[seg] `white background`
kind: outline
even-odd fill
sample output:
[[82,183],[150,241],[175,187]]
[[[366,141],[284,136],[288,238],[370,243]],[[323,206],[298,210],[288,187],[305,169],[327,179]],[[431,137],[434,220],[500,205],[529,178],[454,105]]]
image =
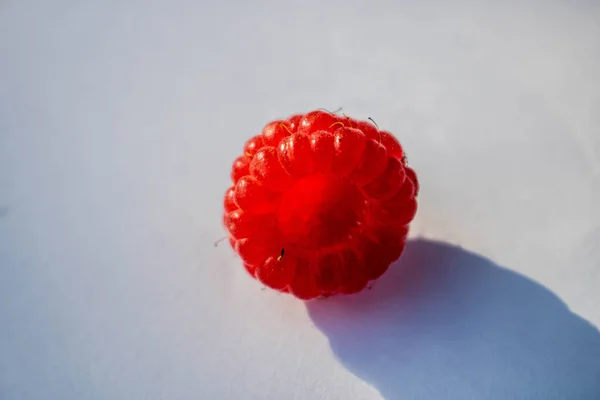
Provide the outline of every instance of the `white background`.
[[[244,2],[240,1],[0,1],[0,400],[270,399],[590,399],[600,399],[600,149],[600,3],[592,0],[523,2],[349,1]],[[421,180],[420,208],[410,235],[423,238],[411,242],[400,262],[365,294],[307,304],[266,290],[249,278],[227,245],[212,246],[225,233],[221,225],[222,195],[228,185],[231,161],[241,153],[243,142],[271,120],[321,107],[340,108],[357,119],[371,117],[398,136]]]

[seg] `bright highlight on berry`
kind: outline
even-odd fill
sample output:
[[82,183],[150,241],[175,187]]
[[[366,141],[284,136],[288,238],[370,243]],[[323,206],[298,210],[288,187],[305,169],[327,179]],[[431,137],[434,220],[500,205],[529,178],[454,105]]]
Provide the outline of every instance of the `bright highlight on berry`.
[[419,185],[416,174],[407,164],[402,146],[392,134],[367,121],[360,121],[323,110],[314,111],[271,122],[265,126],[261,134],[247,140],[241,156],[234,160],[231,173],[232,185],[226,192],[224,202],[224,223],[229,234],[229,242],[242,259],[250,275],[272,289],[288,293],[305,300],[325,296],[356,293],[367,287],[368,282],[378,279],[403,252],[409,225],[416,213]]

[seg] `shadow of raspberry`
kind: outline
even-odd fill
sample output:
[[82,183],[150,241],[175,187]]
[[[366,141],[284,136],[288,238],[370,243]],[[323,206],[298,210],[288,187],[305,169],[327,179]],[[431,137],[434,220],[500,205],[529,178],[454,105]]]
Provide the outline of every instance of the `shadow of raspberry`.
[[457,247],[425,240],[410,241],[403,256],[376,284],[373,289],[353,296],[337,297],[307,303],[309,313],[315,324],[329,339],[333,352],[346,368],[378,389],[385,399],[444,400],[485,399],[600,400],[600,335],[597,329],[570,311],[558,297],[541,285],[512,271],[500,267],[486,259]]

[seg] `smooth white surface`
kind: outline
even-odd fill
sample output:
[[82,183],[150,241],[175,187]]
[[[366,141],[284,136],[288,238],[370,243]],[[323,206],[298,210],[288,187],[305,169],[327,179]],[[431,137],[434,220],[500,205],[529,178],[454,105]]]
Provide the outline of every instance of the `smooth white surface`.
[[[287,2],[151,1],[0,1],[0,400],[176,399],[600,399],[600,290],[600,8],[598,2],[419,2],[413,1]],[[435,241],[412,241],[401,261],[368,293],[309,305],[265,290],[248,278],[226,245],[215,248],[212,243],[224,234],[221,224],[221,197],[228,184],[229,167],[245,141],[271,119],[320,107],[339,108],[357,118],[371,117],[398,136],[422,182],[419,213],[411,234]]]

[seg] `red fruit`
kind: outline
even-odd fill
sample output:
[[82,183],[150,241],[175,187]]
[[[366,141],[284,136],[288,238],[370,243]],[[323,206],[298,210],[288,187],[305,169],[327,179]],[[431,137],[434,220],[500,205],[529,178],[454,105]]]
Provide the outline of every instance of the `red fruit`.
[[266,125],[261,134],[250,139],[244,146],[244,152],[233,164],[231,174],[233,183],[224,196],[224,221],[231,245],[240,256],[250,275],[269,287],[304,300],[325,296],[356,293],[364,289],[371,280],[378,279],[401,254],[404,248],[409,224],[416,214],[419,185],[415,172],[403,163],[404,151],[395,137],[367,121],[361,121],[320,110],[301,115],[294,115],[285,120],[276,120]]
[[268,124],[263,128],[262,135],[262,141],[264,145],[269,146],[278,146],[280,140],[289,135],[293,132],[290,122],[286,121],[273,121]]
[[234,187],[230,187],[226,192],[224,198],[224,205],[225,213],[238,209],[237,205],[235,203],[235,192]]
[[317,297],[321,295],[321,289],[316,285],[315,275],[313,271],[313,266],[310,259],[306,257],[299,257],[294,260],[294,273],[290,283],[289,284],[289,289],[292,294],[298,298],[305,300],[308,300]]
[[249,171],[249,167],[251,159],[247,155],[242,155],[235,160],[232,167],[231,176],[232,182],[235,183],[242,177],[248,175]]
[[263,140],[261,136],[256,136],[247,141],[244,147],[244,152],[246,156],[250,157],[250,158],[254,156],[258,149],[260,149],[263,145]]
[[354,128],[342,127],[337,126],[334,135],[334,148],[335,148],[332,171],[342,176],[347,175],[354,170],[360,160],[366,145],[367,137],[359,130]]
[[255,178],[247,174],[238,180],[234,189],[235,193],[235,202],[239,208],[251,214],[255,213],[256,214],[271,213],[278,209],[281,194],[268,189]]
[[278,160],[277,150],[273,147],[267,146],[258,150],[251,161],[249,170],[252,176],[253,176],[266,187],[276,191],[285,189],[291,186],[294,182],[292,178],[285,171]]
[[289,125],[290,130],[290,134],[293,133],[297,132],[299,128],[300,122],[302,120],[303,116],[302,114],[296,114],[298,115],[294,115],[289,118],[288,118],[287,122]]
[[302,131],[312,133],[321,130],[330,130],[332,126],[337,123],[344,127],[343,118],[342,118],[332,113],[325,111],[320,110],[316,110],[303,115],[300,119],[298,123],[298,131]]
[[404,184],[406,175],[405,168],[400,160],[394,157],[387,157],[387,165],[381,174],[363,187],[363,190],[367,196],[373,199],[381,200],[393,196],[402,186]]
[[283,258],[279,260],[278,257],[269,257],[265,262],[257,266],[255,273],[256,278],[264,284],[276,290],[281,290],[287,287],[292,280],[296,271],[295,264],[292,265],[293,260],[289,257],[284,259]]
[[286,172],[293,178],[299,178],[309,174],[313,171],[314,168],[311,155],[311,146],[309,138],[306,134],[300,132],[286,137],[280,141],[278,148],[278,157],[281,165]]
[[350,176],[350,178],[356,185],[363,186],[368,183],[369,183],[383,172],[387,166],[387,150],[383,145],[372,139],[366,139],[364,150],[358,164]]

